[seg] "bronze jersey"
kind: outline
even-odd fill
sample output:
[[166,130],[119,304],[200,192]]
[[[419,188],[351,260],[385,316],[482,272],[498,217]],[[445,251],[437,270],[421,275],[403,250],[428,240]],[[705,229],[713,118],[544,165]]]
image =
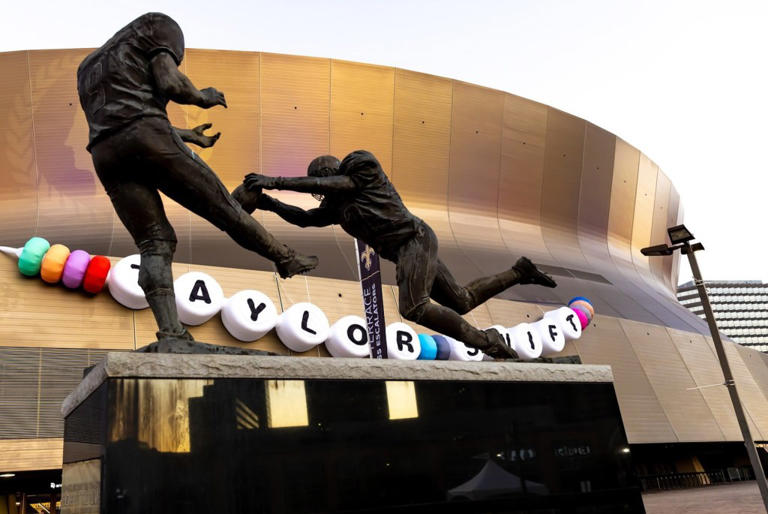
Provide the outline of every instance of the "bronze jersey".
[[341,173],[350,177],[357,187],[353,192],[326,196],[320,207],[335,211],[337,221],[347,233],[365,242],[385,258],[396,262],[398,249],[416,235],[424,222],[407,209],[377,160],[370,152],[358,150],[345,157],[340,166]]
[[172,18],[160,13],[147,13],[136,19],[120,30],[100,48],[88,55],[77,70],[77,85],[80,101],[90,128],[88,150],[103,137],[117,131],[134,120],[143,117],[151,116],[167,118],[166,107],[168,100],[157,90],[151,68],[151,59],[161,52],[166,52],[171,55],[177,65],[182,62],[184,51],[184,38],[180,27]]

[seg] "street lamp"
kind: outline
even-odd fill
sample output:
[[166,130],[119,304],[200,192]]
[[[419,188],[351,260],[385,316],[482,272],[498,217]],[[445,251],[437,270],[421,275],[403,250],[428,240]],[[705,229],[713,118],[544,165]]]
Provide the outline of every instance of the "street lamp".
[[748,454],[763,501],[767,513],[768,511],[768,484],[744,413],[719,333],[696,258],[694,252],[705,249],[701,243],[689,243],[695,238],[683,224],[668,228],[669,239],[673,246],[669,247],[665,244],[642,248],[641,253],[646,256],[659,256],[670,255],[679,248],[683,255],[687,255],[694,279],[714,344],[716,352],[724,377],[724,383],[729,393]]

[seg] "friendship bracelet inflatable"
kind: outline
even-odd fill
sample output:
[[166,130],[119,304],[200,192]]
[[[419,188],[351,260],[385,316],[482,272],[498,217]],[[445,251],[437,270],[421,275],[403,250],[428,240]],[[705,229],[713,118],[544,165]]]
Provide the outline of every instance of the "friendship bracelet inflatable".
[[[183,274],[174,281],[175,299],[180,321],[187,325],[201,325],[220,312],[223,326],[235,338],[244,342],[254,342],[274,329],[281,342],[293,352],[306,352],[324,343],[332,357],[349,358],[363,358],[371,355],[366,321],[357,315],[344,316],[331,325],[320,307],[307,302],[293,304],[280,315],[269,296],[255,290],[243,290],[226,299],[218,282],[206,273],[194,271]],[[149,307],[144,292],[138,283],[140,256],[136,254],[123,258],[110,268],[110,261],[101,255],[92,257],[83,250],[71,251],[61,243],[52,246],[44,239],[34,236],[21,248],[0,247],[0,251],[17,256],[20,273],[27,276],[40,275],[43,280],[52,284],[60,281],[71,290],[81,287],[90,293],[98,293],[106,285],[112,297],[123,306],[136,310]],[[492,325],[522,360],[532,360],[557,354],[563,350],[567,341],[578,339],[594,317],[594,307],[586,297],[575,297],[566,305],[544,313],[542,319],[509,327],[502,325]],[[387,351],[389,359],[404,360],[441,360],[480,361],[487,357],[479,350],[450,337],[436,334],[417,334],[407,323],[395,322],[386,327]]]
[[99,293],[106,283],[111,265],[110,261],[104,256],[90,256],[85,250],[77,250],[70,252],[69,248],[61,244],[50,245],[48,241],[40,237],[31,237],[22,248],[0,247],[0,252],[16,256],[18,260],[18,268],[23,275],[32,277],[39,274],[42,280],[53,285],[61,281],[68,289],[76,289],[82,286],[85,291],[94,294]]

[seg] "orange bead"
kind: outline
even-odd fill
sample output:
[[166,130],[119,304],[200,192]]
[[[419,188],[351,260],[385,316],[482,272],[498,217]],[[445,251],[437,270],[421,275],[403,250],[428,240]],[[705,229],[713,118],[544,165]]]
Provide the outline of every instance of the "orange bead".
[[53,284],[57,283],[61,279],[65,264],[70,254],[70,250],[65,246],[60,244],[56,244],[51,246],[43,258],[40,272],[41,278],[46,282]]

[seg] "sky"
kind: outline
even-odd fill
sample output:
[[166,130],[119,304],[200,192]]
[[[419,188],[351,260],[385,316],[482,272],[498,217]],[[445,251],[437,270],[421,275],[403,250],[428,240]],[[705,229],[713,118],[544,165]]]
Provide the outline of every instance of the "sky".
[[[654,160],[672,181],[682,199],[686,225],[707,249],[696,254],[705,279],[768,281],[768,239],[762,235],[768,206],[768,5],[765,0],[696,1],[682,0],[606,0],[340,1],[230,1],[84,1],[6,1],[0,17],[0,51],[32,49],[97,47],[133,18],[147,11],[162,11],[176,19],[184,30],[187,47],[271,52],[336,58],[403,68],[466,81],[526,97],[579,116],[621,137]],[[688,264],[681,262],[680,283],[690,279]]]

